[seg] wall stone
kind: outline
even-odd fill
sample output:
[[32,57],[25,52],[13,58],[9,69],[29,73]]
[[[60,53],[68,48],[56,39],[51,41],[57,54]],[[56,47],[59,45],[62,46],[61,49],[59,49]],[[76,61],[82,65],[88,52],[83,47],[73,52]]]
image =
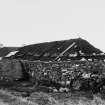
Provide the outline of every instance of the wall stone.
[[4,59],[6,60],[1,60],[0,63],[0,79],[3,80],[1,79],[8,80],[13,80],[18,79],[22,77],[22,68],[18,60],[10,60]]
[[105,78],[105,73],[104,75],[105,69],[105,62],[101,61],[94,62],[80,61],[70,61],[72,62],[68,61],[70,62],[64,61],[66,62],[62,61],[64,62],[49,62],[33,61],[23,61],[24,63],[25,65],[24,66],[27,65],[27,68],[26,71],[29,73],[30,77],[40,80],[41,79],[50,79],[58,82],[59,81],[70,81],[72,79],[81,77],[84,78],[82,74],[84,73],[87,74],[94,74],[94,71],[98,71],[99,72],[95,72],[100,76],[101,75],[102,77],[102,74]]
[[[44,79],[48,79],[48,80],[50,79],[55,81],[57,82],[61,81],[60,82],[64,81],[66,84],[66,81],[70,81],[70,80],[75,78],[79,78],[79,76],[84,76],[81,74],[85,73],[86,74],[93,73],[93,71],[99,71],[98,74],[99,76],[101,73],[101,77],[103,75],[105,78],[105,62],[101,61],[94,62],[80,61],[73,61],[69,62],[71,61],[66,62],[68,61],[58,62],[47,62],[35,61],[19,60],[14,60],[16,59],[11,60],[5,59],[6,60],[1,60],[0,63],[0,78],[2,79],[6,78],[10,80],[12,80],[19,79],[23,77],[23,71],[25,70],[26,73],[29,74],[30,78],[34,79],[33,80],[33,81],[37,79],[38,80]],[[23,67],[21,66],[23,65]],[[22,65],[21,64],[22,62]]]

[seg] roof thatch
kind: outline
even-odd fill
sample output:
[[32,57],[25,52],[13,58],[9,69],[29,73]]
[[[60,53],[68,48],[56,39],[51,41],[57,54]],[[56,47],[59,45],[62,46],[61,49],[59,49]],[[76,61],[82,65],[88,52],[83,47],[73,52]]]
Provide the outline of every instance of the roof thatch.
[[[13,57],[16,58],[20,58],[28,60],[56,60],[57,57],[57,59],[59,58],[63,58],[68,59],[76,57],[85,56],[91,56],[98,55],[102,53],[103,52],[93,46],[88,42],[85,40],[81,38],[76,38],[78,39],[73,39],[67,40],[57,41],[49,42],[41,43],[30,45],[25,46],[20,48],[18,53],[15,53],[17,54]],[[72,47],[71,45],[74,43],[74,44]]]

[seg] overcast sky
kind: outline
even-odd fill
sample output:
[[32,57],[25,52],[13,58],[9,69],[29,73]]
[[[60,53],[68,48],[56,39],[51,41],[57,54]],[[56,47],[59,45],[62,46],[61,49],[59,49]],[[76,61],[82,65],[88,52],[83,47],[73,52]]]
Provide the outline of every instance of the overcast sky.
[[61,40],[75,38],[79,37],[79,36],[85,39],[98,48],[105,52],[105,0],[0,0],[0,43],[4,44],[6,46],[20,46],[24,44],[32,44],[40,42],[52,41],[57,40]]

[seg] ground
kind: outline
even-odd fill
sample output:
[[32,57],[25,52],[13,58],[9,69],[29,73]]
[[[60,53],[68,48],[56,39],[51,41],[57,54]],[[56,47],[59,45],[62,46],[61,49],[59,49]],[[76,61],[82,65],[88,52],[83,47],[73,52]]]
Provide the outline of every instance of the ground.
[[105,105],[105,100],[101,98],[101,95],[99,94],[94,95],[90,92],[86,93],[88,92],[77,92],[69,93],[71,92],[67,93],[50,93],[38,92],[34,92],[28,97],[21,97],[21,95],[19,97],[19,93],[20,94],[22,94],[18,92],[5,89],[6,90],[1,89],[0,92],[0,105]]

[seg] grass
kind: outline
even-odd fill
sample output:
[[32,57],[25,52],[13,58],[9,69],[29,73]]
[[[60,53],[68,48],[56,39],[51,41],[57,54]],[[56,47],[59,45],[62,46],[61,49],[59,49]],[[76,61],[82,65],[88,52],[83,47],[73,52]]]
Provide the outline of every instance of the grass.
[[8,105],[39,105],[34,102],[29,101],[25,98],[19,97],[13,95],[9,92],[6,90],[0,90],[0,98],[2,101],[2,102],[7,104]]
[[1,88],[0,93],[0,103],[1,101],[0,105],[105,105],[105,100],[101,98],[101,94],[93,95],[91,93],[87,92],[88,93],[82,92],[66,93],[50,93],[36,92],[32,93],[31,96],[24,98],[15,94],[14,96],[13,91],[3,90]]
[[89,98],[89,94],[88,96],[86,93],[85,94],[81,93],[83,94],[79,93],[81,94],[77,93],[72,94],[74,93],[71,94],[71,93],[66,94],[68,93],[61,93],[47,94],[42,92],[38,93],[36,92],[34,93],[27,99],[32,101],[35,102],[39,103],[37,104],[40,105],[105,105],[105,100],[101,99],[99,96],[95,95],[92,96],[94,97]]

